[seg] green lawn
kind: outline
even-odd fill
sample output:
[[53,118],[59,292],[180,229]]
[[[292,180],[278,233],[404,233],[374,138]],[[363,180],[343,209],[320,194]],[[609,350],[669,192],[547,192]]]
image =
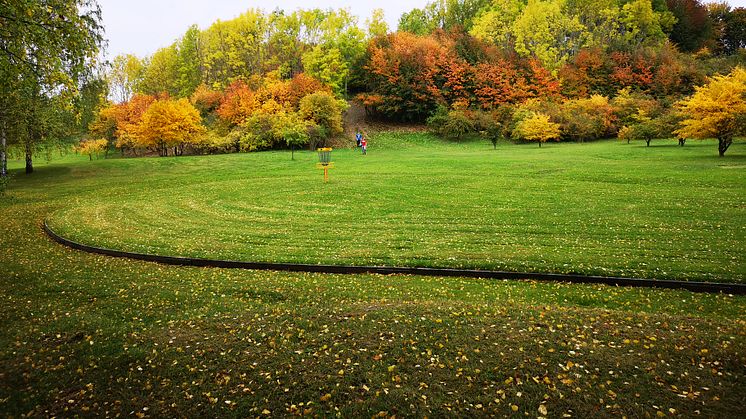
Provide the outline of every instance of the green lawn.
[[[50,224],[58,233],[83,243],[136,252],[249,261],[473,268],[727,282],[743,282],[746,272],[746,150],[743,143],[734,144],[727,158],[718,159],[714,142],[692,143],[681,149],[672,141],[659,141],[649,148],[609,141],[584,144],[502,145],[495,151],[485,141],[454,145],[423,135],[388,135],[374,137],[367,157],[348,149],[335,151],[330,183],[323,184],[321,171],[314,168],[315,153],[298,153],[295,162],[284,152],[164,159],[99,161],[75,166],[73,170],[88,179],[78,185],[79,193],[67,206],[50,215]],[[106,178],[109,188],[92,188]]]
[[[742,416],[746,366],[746,297],[665,290],[472,279],[366,275],[331,275],[178,267],[92,255],[58,246],[43,235],[39,224],[51,214],[56,228],[90,243],[141,250],[283,260],[308,260],[317,253],[334,262],[391,263],[410,260],[401,245],[411,231],[411,245],[434,249],[425,262],[486,263],[462,249],[476,249],[483,230],[502,224],[501,253],[490,259],[507,267],[541,269],[560,256],[519,262],[517,246],[527,255],[562,241],[548,232],[576,233],[568,264],[614,261],[619,253],[654,253],[642,273],[678,267],[666,258],[688,256],[681,273],[710,272],[709,279],[743,280],[744,176],[746,153],[742,142],[734,145],[725,159],[718,159],[712,144],[646,147],[608,143],[525,146],[500,145],[496,152],[480,144],[448,145],[420,136],[409,137],[417,143],[408,145],[393,136],[373,138],[368,157],[336,151],[331,183],[323,185],[312,155],[277,152],[203,157],[98,160],[90,163],[74,155],[39,167],[28,177],[17,170],[8,195],[0,199],[0,408],[1,416],[218,416],[309,415],[358,417],[385,416],[541,416]],[[143,250],[137,240],[178,227],[181,235],[197,231],[213,250],[179,235],[173,244],[159,238]],[[628,226],[623,240],[604,243],[606,258],[600,258],[601,246],[578,239],[606,240],[603,227]],[[287,241],[286,231],[295,233],[296,246],[314,242],[318,248],[284,252],[288,243],[262,244],[270,236]],[[353,243],[367,254],[356,258],[346,246]],[[243,248],[233,247],[229,239],[244,236]],[[432,225],[433,236],[419,236],[425,225]],[[687,250],[689,255],[672,255],[671,246]],[[327,218],[359,235],[328,225]],[[354,215],[364,207],[367,217]],[[569,221],[584,220],[579,228]]]

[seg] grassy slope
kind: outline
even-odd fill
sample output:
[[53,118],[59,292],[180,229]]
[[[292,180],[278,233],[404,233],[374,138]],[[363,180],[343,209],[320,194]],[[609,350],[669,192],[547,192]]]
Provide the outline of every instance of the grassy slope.
[[[0,199],[0,299],[0,411],[5,415],[135,414],[147,416],[246,416],[299,413],[368,416],[381,411],[401,415],[474,415],[540,414],[545,407],[549,416],[648,415],[696,415],[732,417],[743,414],[742,391],[746,374],[746,298],[672,291],[471,279],[370,276],[317,275],[170,267],[91,255],[62,248],[43,237],[38,224],[48,215],[86,197],[126,195],[132,186],[121,181],[147,182],[155,168],[173,165],[174,171],[162,181],[177,189],[181,180],[195,178],[180,173],[203,173],[207,159],[254,159],[252,155],[168,160],[155,159],[86,163],[69,160],[39,168],[33,177],[17,176],[9,197]],[[128,176],[137,167],[140,177]]]
[[448,144],[424,135],[388,135],[373,138],[369,155],[364,157],[351,150],[335,150],[330,184],[323,184],[312,153],[299,153],[295,162],[282,152],[156,160],[115,160],[77,166],[75,170],[89,171],[91,177],[104,176],[121,183],[104,191],[84,192],[73,203],[51,217],[51,225],[62,234],[85,243],[139,252],[227,259],[313,263],[458,267],[720,281],[742,281],[746,273],[746,228],[746,177],[742,176],[746,159],[742,144],[734,145],[726,159],[718,159],[713,143],[693,143],[681,149],[669,141],[649,147],[608,142],[538,146],[503,145],[495,152],[486,143]]

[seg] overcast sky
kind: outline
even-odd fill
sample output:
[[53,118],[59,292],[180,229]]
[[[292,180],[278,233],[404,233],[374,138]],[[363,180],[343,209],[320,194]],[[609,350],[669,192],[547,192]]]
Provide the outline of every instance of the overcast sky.
[[108,44],[107,55],[108,59],[120,54],[131,53],[141,57],[151,54],[160,48],[170,45],[186,31],[190,25],[196,24],[203,30],[216,20],[228,20],[237,16],[251,8],[259,8],[267,12],[279,8],[289,12],[301,8],[307,9],[312,8],[332,9],[347,8],[359,19],[358,23],[362,27],[374,8],[384,9],[386,19],[391,29],[395,28],[401,14],[416,7],[423,7],[429,0],[389,0],[367,1],[335,0],[276,0],[271,2],[251,0],[99,0]]
[[[403,12],[426,5],[429,0],[388,0],[366,1],[340,0],[276,0],[272,2],[251,0],[99,0],[102,11],[106,35],[109,42],[106,56],[110,58],[120,54],[131,53],[141,57],[152,54],[159,48],[170,45],[185,32],[190,25],[197,24],[202,30],[218,19],[228,20],[239,15],[250,8],[259,8],[267,12],[279,8],[289,12],[301,8],[334,8],[348,8],[353,15],[357,16],[362,27],[374,8],[383,8],[390,29],[395,29],[400,16]],[[746,6],[746,0],[727,0],[731,6]]]

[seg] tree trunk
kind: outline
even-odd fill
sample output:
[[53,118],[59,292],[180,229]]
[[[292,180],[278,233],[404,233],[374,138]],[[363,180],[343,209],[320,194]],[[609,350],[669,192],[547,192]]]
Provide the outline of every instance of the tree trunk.
[[540,140],[539,142],[539,148],[541,148],[541,144],[542,144]]
[[7,146],[5,126],[5,122],[4,120],[0,129],[0,177],[7,177],[7,157],[6,150]]
[[651,139],[647,139],[645,140],[646,142],[646,146],[649,147],[650,145]]
[[719,155],[720,157],[724,157],[724,155],[727,150],[731,144],[732,143],[732,139],[728,138],[719,138],[718,141],[719,141],[719,145],[718,147],[719,151]]
[[291,147],[291,160],[294,160],[294,144],[292,144]]
[[30,141],[27,141],[25,145],[25,164],[26,162],[25,170],[26,174],[30,174],[33,173],[32,151],[32,149]]

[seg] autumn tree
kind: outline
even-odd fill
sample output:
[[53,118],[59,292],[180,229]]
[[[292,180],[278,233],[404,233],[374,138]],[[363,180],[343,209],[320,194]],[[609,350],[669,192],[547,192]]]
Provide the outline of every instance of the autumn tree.
[[615,121],[616,117],[607,97],[598,95],[594,95],[586,99],[574,99],[565,101],[556,107],[556,111],[553,115],[553,119],[560,124],[563,139],[569,139],[582,142],[583,141],[609,137],[615,133]]
[[246,83],[238,79],[227,88],[216,113],[223,119],[234,125],[238,125],[251,115],[258,106],[254,91],[250,89]]
[[203,116],[205,116],[215,111],[219,105],[223,97],[222,92],[211,89],[206,84],[200,84],[195,90],[190,97],[191,103],[200,111]]
[[370,59],[365,67],[368,73],[369,88],[381,98],[374,106],[377,111],[388,117],[403,120],[423,120],[433,112],[442,100],[442,95],[436,83],[438,66],[446,52],[439,42],[432,37],[420,37],[404,32],[399,32],[382,39],[378,39],[371,43],[369,50]]
[[682,127],[675,133],[681,137],[704,139],[713,137],[718,139],[719,156],[723,157],[733,140],[734,136],[746,133],[746,70],[738,66],[730,74],[723,76],[716,76],[709,80],[704,86],[698,87],[692,96],[679,102],[678,106],[685,119],[681,123]]
[[549,116],[540,112],[531,112],[526,117],[518,121],[513,132],[514,138],[530,141],[534,141],[538,142],[540,148],[542,143],[552,139],[559,139],[560,135],[560,125],[550,121]]
[[167,99],[160,99],[152,103],[142,116],[141,122],[136,127],[135,144],[140,147],[148,148],[158,152],[159,156],[167,156],[170,148],[173,148],[173,155],[183,154],[184,146],[197,136],[204,133],[205,129],[201,122],[199,111],[186,99],[173,100]]
[[116,125],[116,129],[114,134],[116,139],[115,146],[120,149],[123,154],[126,149],[134,149],[136,145],[136,139],[138,135],[138,128],[145,113],[156,100],[155,96],[135,94],[129,102],[113,106],[113,109],[103,108],[98,116],[101,118],[113,118]]
[[100,139],[90,139],[81,141],[79,145],[76,147],[76,151],[81,154],[87,155],[89,156],[89,160],[93,160],[93,155],[97,155],[101,153],[106,151],[109,143],[107,139],[102,138]]

